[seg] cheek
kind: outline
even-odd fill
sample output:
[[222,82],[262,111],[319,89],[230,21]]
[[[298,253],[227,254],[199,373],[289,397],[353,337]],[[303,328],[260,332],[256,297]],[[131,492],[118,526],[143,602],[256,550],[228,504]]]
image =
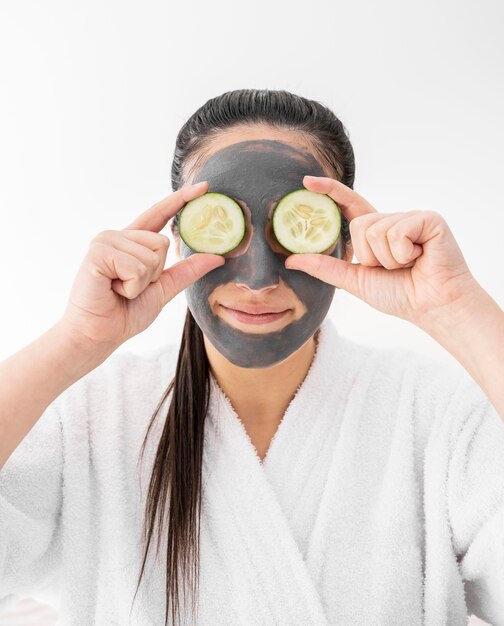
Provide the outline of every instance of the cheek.
[[326,308],[329,301],[331,301],[336,288],[313,277],[309,277],[301,282],[303,283],[298,282],[295,284],[291,283],[292,288],[297,291],[299,297],[305,305],[308,311],[317,311],[322,308]]
[[214,315],[209,303],[208,292],[212,292],[212,288],[209,289],[207,285],[201,284],[202,278],[185,289],[185,295],[188,307],[199,326],[204,329],[207,327]]

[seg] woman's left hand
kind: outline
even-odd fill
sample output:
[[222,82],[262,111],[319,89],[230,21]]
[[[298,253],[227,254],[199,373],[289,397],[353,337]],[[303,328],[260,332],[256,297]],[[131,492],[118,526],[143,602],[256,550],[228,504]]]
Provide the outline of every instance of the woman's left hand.
[[327,194],[335,201],[349,222],[353,251],[359,263],[355,264],[324,254],[293,254],[286,259],[285,266],[290,269],[298,269],[335,286],[344,289],[380,311],[409,321],[419,326],[464,303],[481,288],[470,272],[460,249],[443,217],[434,211],[414,211],[384,214],[379,212],[361,196],[341,182],[325,177],[304,177],[304,186],[311,191]]

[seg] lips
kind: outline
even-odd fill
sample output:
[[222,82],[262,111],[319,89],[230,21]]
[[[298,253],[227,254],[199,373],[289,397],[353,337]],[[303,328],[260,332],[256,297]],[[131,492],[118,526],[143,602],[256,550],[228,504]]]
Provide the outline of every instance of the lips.
[[282,313],[288,310],[284,307],[275,307],[262,305],[240,304],[231,304],[229,305],[220,305],[224,307],[224,308],[253,315],[257,315],[272,314]]
[[241,305],[233,304],[233,307],[241,307],[239,308],[232,308],[224,305],[220,305],[224,312],[225,316],[243,324],[255,326],[262,325],[266,325],[277,321],[285,317],[290,311],[290,309],[280,309],[280,307],[276,307],[260,305],[250,306],[252,305]]

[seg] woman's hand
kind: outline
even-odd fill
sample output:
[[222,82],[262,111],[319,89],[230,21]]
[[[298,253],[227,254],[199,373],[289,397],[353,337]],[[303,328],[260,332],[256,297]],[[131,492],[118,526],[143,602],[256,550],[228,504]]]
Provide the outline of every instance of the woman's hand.
[[209,184],[205,181],[196,185],[181,188],[156,204],[142,214],[123,230],[107,230],[98,234],[92,241],[75,279],[64,315],[58,323],[74,340],[95,345],[111,345],[114,350],[128,339],[141,332],[151,324],[170,300],[182,290],[208,272],[225,263],[222,256],[210,254],[194,254],[164,270],[169,243],[168,237],[159,233],[169,220],[190,200],[206,193]]
[[285,266],[290,269],[299,269],[335,286],[346,290],[378,310],[409,321],[421,327],[428,320],[437,319],[448,307],[452,309],[482,289],[470,272],[460,249],[443,217],[434,211],[414,211],[387,214],[379,213],[364,198],[342,183],[331,178],[306,176],[304,180],[305,187],[312,191],[326,194],[334,199],[349,222],[353,251],[359,263],[354,264],[323,254],[293,254],[286,259]]

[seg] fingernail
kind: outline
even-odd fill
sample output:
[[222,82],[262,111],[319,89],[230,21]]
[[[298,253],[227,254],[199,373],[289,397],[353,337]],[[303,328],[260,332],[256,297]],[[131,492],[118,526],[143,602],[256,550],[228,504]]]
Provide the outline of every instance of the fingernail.
[[194,183],[192,186],[193,188],[201,186],[207,183],[209,181],[201,181],[197,183]]

